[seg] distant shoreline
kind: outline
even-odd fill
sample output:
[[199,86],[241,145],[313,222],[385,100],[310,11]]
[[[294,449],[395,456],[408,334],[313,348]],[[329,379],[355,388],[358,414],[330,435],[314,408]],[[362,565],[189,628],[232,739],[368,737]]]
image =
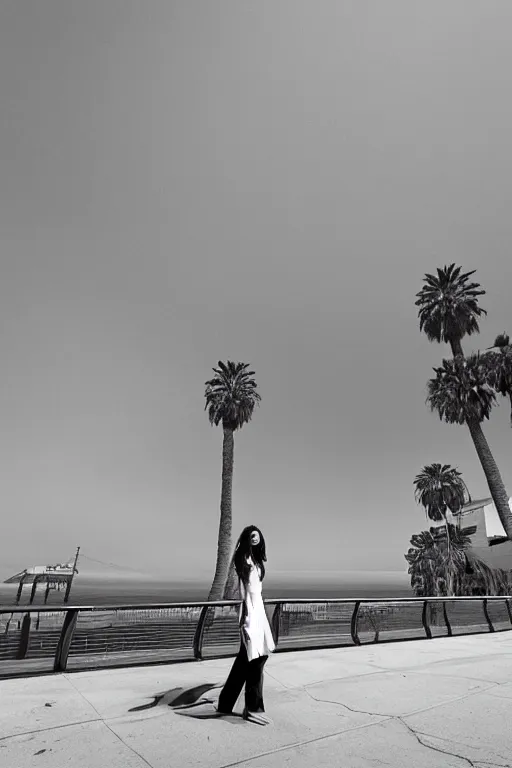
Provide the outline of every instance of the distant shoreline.
[[[150,582],[146,581],[140,582],[127,581],[115,582],[105,582],[77,579],[73,585],[70,597],[70,604],[81,605],[108,605],[189,602],[203,602],[207,600],[210,585],[205,583]],[[412,597],[413,593],[409,586],[396,583],[372,583],[366,580],[357,583],[309,582],[302,580],[293,583],[269,579],[268,585],[264,587],[264,598],[311,599],[355,598],[360,599]],[[0,584],[0,606],[7,607],[14,605],[17,591],[17,585]],[[64,592],[51,590],[48,605],[63,606]],[[44,588],[39,588],[34,605],[42,605],[44,598]],[[30,586],[25,586],[23,592],[21,604],[27,604],[30,596]]]

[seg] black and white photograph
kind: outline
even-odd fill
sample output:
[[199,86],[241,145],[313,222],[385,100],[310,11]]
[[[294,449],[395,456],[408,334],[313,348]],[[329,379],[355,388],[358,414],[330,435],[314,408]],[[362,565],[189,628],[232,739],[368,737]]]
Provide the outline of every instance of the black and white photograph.
[[512,357],[512,2],[508,0],[0,0],[0,767],[7,768],[483,768],[512,766]]

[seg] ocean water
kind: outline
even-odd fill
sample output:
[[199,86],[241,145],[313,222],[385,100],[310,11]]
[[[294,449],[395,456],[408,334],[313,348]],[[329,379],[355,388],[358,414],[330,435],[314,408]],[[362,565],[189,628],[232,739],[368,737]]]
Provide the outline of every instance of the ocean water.
[[[263,591],[265,598],[304,598],[308,599],[357,598],[395,598],[412,596],[409,579],[406,573],[381,574],[364,573],[351,575],[304,573],[277,577],[270,576],[265,579]],[[69,604],[78,605],[101,605],[144,604],[206,601],[211,582],[156,580],[137,580],[132,578],[114,579],[91,578],[79,575],[75,577],[72,587]],[[15,603],[17,584],[0,584],[0,605],[9,606]],[[51,590],[47,604],[63,605],[64,591]],[[23,590],[21,605],[29,602],[31,585],[26,585]],[[44,600],[44,586],[39,586],[34,604],[42,604]]]

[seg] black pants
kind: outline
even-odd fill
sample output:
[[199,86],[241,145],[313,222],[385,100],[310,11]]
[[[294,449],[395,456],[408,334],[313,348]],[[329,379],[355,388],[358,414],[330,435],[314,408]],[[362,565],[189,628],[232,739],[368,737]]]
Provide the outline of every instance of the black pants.
[[243,640],[225,684],[220,694],[218,702],[219,712],[230,713],[233,709],[245,683],[245,706],[249,712],[264,712],[263,695],[263,668],[268,656],[262,656],[250,661],[248,660],[247,651]]

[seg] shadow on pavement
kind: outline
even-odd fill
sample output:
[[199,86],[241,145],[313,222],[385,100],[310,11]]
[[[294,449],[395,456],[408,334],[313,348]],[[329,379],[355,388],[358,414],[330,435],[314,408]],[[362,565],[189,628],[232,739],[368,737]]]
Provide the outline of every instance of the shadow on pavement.
[[155,707],[159,705],[166,705],[175,709],[187,708],[212,701],[204,698],[204,694],[213,689],[222,687],[218,684],[214,683],[208,683],[189,688],[178,687],[162,693],[153,695],[153,702],[128,709],[129,712],[135,712],[147,710]]
[[190,688],[178,687],[165,692],[154,695],[151,702],[131,708],[128,712],[138,712],[151,709],[159,705],[167,705],[179,714],[197,719],[221,719],[236,723],[244,723],[242,715],[234,712],[228,714],[220,713],[214,709],[215,698],[206,697],[205,694],[217,688],[222,688],[221,684],[211,683],[207,683]]

